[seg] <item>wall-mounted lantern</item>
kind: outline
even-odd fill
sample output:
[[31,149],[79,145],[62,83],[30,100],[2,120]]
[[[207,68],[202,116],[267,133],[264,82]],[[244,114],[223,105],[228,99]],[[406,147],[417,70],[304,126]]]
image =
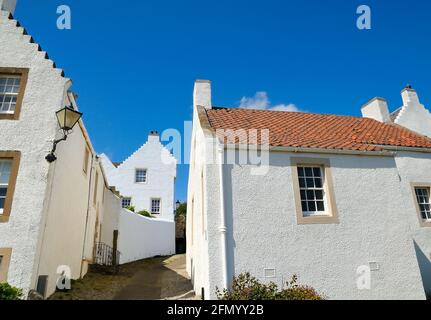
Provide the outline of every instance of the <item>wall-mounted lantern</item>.
[[75,110],[71,107],[66,107],[56,112],[56,115],[60,129],[63,130],[63,138],[54,141],[52,151],[44,158],[50,163],[51,163],[57,160],[55,153],[58,143],[66,140],[68,135],[73,128],[80,119],[83,114]]

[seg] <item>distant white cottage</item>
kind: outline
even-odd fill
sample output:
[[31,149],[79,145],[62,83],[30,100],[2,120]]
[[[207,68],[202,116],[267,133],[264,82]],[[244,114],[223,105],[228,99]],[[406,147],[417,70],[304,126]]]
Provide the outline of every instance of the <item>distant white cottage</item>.
[[[374,98],[362,108],[363,117],[357,117],[214,107],[212,103],[210,81],[197,81],[195,85],[192,145],[188,192],[187,227],[187,270],[193,281],[195,291],[203,294],[206,299],[215,297],[216,288],[229,288],[233,277],[243,272],[248,272],[266,282],[272,281],[281,284],[297,273],[301,282],[314,287],[329,299],[425,299],[425,291],[431,294],[431,138],[431,115],[419,102],[416,92],[410,86],[402,91],[403,107],[391,115],[385,99]],[[250,156],[257,150],[261,150],[261,163],[254,161],[260,157]]]
[[149,135],[147,142],[122,163],[113,164],[105,154],[101,155],[102,162],[110,185],[115,186],[122,196],[124,208],[131,206],[135,207],[135,212],[145,210],[152,214],[155,218],[174,220],[175,198],[176,160],[166,148],[161,144],[159,134],[153,130]]

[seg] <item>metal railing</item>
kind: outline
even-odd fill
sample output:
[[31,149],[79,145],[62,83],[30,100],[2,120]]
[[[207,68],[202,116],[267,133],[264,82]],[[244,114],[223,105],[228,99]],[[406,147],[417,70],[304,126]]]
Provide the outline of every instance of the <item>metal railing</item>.
[[97,242],[94,249],[95,250],[94,255],[94,264],[101,266],[118,266],[120,261],[120,253],[118,250],[114,250],[113,248],[106,244],[101,242]]

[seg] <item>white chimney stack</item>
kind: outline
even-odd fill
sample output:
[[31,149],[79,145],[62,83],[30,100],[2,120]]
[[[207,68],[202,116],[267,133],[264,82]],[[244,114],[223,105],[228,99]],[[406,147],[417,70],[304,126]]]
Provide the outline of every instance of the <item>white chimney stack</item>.
[[158,132],[156,131],[150,131],[149,135],[148,136],[148,142],[160,142],[160,136]]
[[371,100],[363,106],[362,106],[361,110],[363,117],[368,118],[370,118],[376,120],[380,122],[391,122],[391,120],[389,112],[388,105],[385,99],[377,97]]
[[16,4],[17,0],[0,0],[0,9],[4,11],[7,11],[13,14],[14,14],[16,6]]
[[416,105],[420,105],[420,103],[418,95],[416,91],[409,85],[407,85],[405,89],[403,89],[401,93],[404,107],[405,106]]
[[208,80],[197,80],[195,81],[194,90],[194,94],[193,98],[194,108],[198,106],[202,106],[208,109],[211,109],[212,105],[211,96],[211,82]]

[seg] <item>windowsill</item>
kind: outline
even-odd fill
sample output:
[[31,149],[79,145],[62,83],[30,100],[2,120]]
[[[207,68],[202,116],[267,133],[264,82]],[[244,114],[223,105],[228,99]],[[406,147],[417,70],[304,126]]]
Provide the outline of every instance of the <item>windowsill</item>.
[[431,228],[431,220],[424,220],[422,219],[421,223],[421,227],[430,228]]
[[306,217],[331,217],[331,215],[327,213],[323,212],[325,213],[313,212],[303,212],[303,216]]
[[0,112],[0,120],[18,120],[17,117],[15,113],[8,113]]
[[304,216],[304,215],[301,217],[297,217],[297,222],[299,225],[312,224],[338,224],[339,222],[338,218],[331,215],[312,215]]

